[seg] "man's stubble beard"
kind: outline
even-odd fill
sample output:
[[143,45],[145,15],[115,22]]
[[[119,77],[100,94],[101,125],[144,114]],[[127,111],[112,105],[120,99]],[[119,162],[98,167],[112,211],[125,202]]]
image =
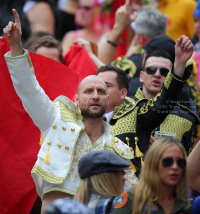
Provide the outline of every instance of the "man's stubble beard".
[[80,108],[81,114],[82,112],[83,117],[88,118],[100,118],[105,114],[107,105],[106,106],[102,106],[98,112],[93,112],[88,108]]

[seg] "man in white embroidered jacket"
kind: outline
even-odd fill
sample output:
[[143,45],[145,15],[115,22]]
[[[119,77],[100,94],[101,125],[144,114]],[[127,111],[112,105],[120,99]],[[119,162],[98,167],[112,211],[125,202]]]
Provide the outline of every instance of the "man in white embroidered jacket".
[[[74,195],[76,191],[80,181],[77,168],[78,160],[90,151],[101,150],[110,150],[129,160],[133,158],[134,154],[131,148],[118,139],[110,135],[110,126],[103,121],[103,114],[105,113],[109,97],[107,93],[107,87],[103,80],[96,76],[89,76],[82,80],[79,86],[78,93],[75,97],[75,101],[78,107],[71,101],[67,98],[63,96],[58,97],[53,103],[39,85],[35,77],[33,67],[28,52],[22,48],[21,41],[21,26],[19,17],[16,10],[12,9],[15,19],[15,23],[10,22],[3,30],[12,50],[4,55],[8,66],[15,89],[22,102],[23,106],[35,123],[40,129],[42,133],[41,142],[41,148],[38,154],[38,158],[32,170],[32,176],[35,182],[38,194],[42,199],[42,209],[41,213],[45,212],[47,206],[55,199]],[[130,188],[138,182],[131,167],[126,172],[126,178],[125,189]]]

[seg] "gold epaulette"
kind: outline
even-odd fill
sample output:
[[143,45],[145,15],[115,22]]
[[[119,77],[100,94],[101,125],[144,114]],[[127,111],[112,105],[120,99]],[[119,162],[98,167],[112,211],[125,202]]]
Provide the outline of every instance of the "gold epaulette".
[[133,61],[130,60],[125,57],[118,57],[116,60],[112,61],[111,65],[114,65],[121,69],[125,72],[128,73],[126,74],[132,78],[133,78],[136,73],[137,68],[136,67],[136,66]]

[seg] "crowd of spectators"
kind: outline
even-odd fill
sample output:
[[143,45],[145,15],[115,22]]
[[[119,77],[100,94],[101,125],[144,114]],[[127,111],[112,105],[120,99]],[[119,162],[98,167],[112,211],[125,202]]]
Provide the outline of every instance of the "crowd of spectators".
[[[5,37],[10,48],[10,52],[4,53],[7,66],[16,92],[22,102],[23,107],[41,132],[40,139],[41,148],[38,152],[37,160],[30,174],[33,178],[38,196],[30,208],[30,214],[40,213],[55,214],[67,213],[86,214],[116,214],[120,213],[129,214],[154,213],[179,214],[200,213],[200,168],[197,164],[200,160],[200,17],[200,0],[83,0],[30,0],[12,1],[8,0],[0,3],[0,25],[3,30],[0,36]],[[62,96],[57,97],[55,101],[51,101],[49,97],[41,87],[34,74],[34,67],[28,52],[44,56],[47,64],[53,60],[59,64],[73,70],[79,74],[77,82],[77,93],[72,101],[66,97]],[[84,67],[78,68],[69,66],[75,56],[79,56],[74,64],[84,63]],[[92,71],[80,77],[89,64],[95,67]],[[0,211],[5,209],[0,203]]]

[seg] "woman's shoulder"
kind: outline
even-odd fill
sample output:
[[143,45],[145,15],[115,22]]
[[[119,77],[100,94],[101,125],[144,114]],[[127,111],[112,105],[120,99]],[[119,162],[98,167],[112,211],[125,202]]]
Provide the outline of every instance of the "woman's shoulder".
[[186,214],[191,214],[192,212],[192,205],[184,199],[182,198],[177,198],[174,205],[173,210],[172,214],[173,213],[177,213]]
[[132,208],[132,204],[134,196],[134,190],[129,190],[125,192],[124,192],[118,197],[116,197],[113,203],[114,205],[114,209],[113,214],[122,214],[131,213]]

